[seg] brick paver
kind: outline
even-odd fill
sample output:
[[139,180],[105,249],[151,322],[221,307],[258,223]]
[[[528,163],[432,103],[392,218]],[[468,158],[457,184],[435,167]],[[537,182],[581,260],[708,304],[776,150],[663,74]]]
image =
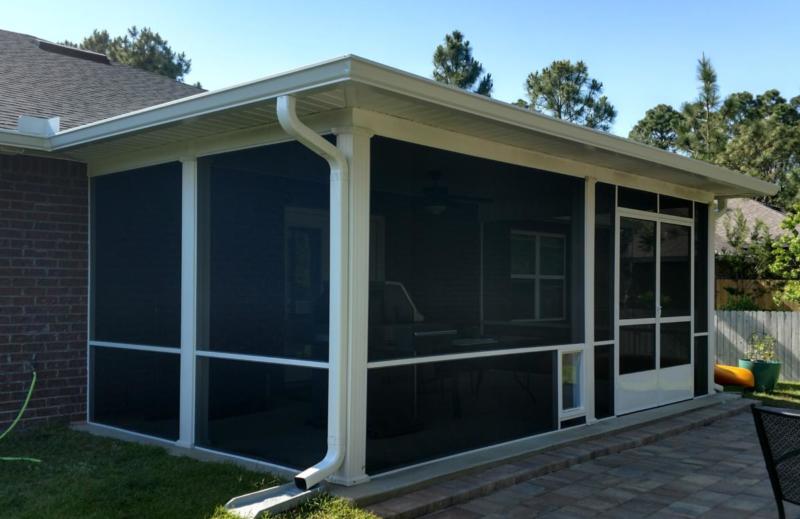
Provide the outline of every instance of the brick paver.
[[[561,518],[602,517],[625,519],[641,517],[664,518],[682,517],[747,518],[773,518],[778,516],[750,413],[745,412],[646,445],[595,459],[508,487],[427,516],[431,519],[474,518],[523,518],[532,517]],[[787,516],[800,518],[800,508],[787,506]]]

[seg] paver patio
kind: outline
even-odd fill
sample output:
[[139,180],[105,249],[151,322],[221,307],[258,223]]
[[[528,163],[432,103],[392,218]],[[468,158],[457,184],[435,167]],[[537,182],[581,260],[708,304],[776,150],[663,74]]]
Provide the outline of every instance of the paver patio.
[[[775,504],[750,413],[743,412],[700,428],[695,429],[639,447],[589,461],[508,487],[490,494],[426,516],[430,519],[544,517],[553,518],[598,517],[621,518],[647,517],[660,518],[676,517],[761,518],[777,518]],[[800,517],[800,507],[787,506],[787,517]]]

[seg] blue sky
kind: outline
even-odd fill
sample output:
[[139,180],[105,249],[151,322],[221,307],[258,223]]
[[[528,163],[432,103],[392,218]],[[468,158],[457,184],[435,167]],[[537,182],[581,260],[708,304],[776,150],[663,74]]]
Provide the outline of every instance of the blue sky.
[[679,104],[696,96],[695,63],[704,51],[718,71],[722,94],[743,90],[759,93],[775,87],[788,97],[800,94],[800,70],[798,66],[800,2],[690,1],[654,2],[650,1],[608,2],[574,0],[570,2],[478,2],[282,1],[278,2],[234,0],[215,2],[174,0],[122,2],[88,0],[79,2],[22,0],[3,3],[0,27],[56,41],[64,39],[78,40],[98,27],[117,35],[130,25],[149,26],[167,38],[174,49],[184,51],[192,60],[193,69],[187,80],[201,82],[205,88],[214,89],[350,53],[359,55],[424,76],[430,76],[433,49],[451,29],[459,28],[473,44],[475,55],[494,76],[494,98],[512,102],[523,95],[523,83],[527,74],[557,59],[584,59],[592,75],[605,83],[606,94],[620,113],[612,131],[624,136],[647,109],[659,103]]

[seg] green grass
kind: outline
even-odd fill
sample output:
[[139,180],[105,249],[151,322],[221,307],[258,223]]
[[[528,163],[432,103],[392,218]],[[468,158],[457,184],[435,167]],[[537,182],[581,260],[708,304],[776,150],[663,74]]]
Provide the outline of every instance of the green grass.
[[761,392],[743,391],[739,386],[724,386],[725,392],[732,392],[741,393],[743,397],[759,400],[766,405],[777,407],[800,408],[800,382],[779,382],[772,393]]
[[[277,484],[279,480],[271,475],[245,470],[229,463],[201,462],[184,457],[171,456],[160,448],[102,438],[60,427],[49,427],[20,432],[14,431],[0,443],[0,456],[27,456],[41,459],[42,463],[14,462],[0,462],[0,514],[4,519],[17,518],[198,518],[233,519],[221,506],[231,497]],[[293,512],[282,516],[288,518],[368,519],[375,516],[349,505],[346,501],[326,495],[320,495]]]
[[772,393],[761,393],[755,392],[747,396],[763,401],[764,405],[779,407],[785,407],[800,408],[800,382],[779,382]]

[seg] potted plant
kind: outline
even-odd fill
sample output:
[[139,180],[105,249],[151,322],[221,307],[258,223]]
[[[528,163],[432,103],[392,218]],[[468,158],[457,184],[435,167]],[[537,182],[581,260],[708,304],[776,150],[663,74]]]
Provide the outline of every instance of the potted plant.
[[755,382],[755,391],[762,392],[772,392],[778,380],[781,367],[781,362],[775,359],[775,338],[767,334],[762,335],[758,334],[753,334],[749,342],[749,346],[746,354],[746,358],[739,359],[738,363],[739,367],[748,369],[753,373]]

